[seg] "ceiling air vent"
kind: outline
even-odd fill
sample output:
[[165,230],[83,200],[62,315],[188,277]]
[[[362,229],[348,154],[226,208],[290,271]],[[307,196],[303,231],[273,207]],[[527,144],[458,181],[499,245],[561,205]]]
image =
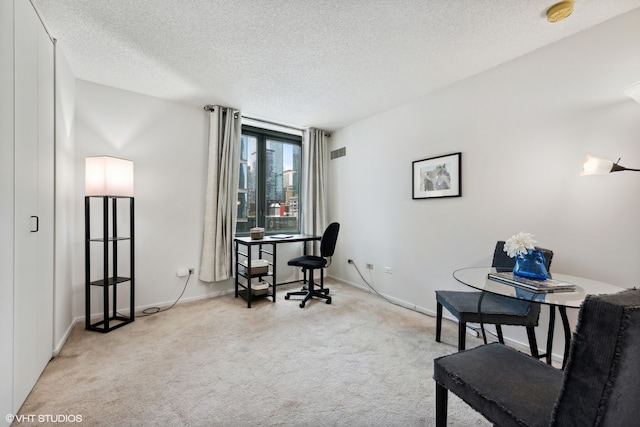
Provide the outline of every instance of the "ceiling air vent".
[[330,156],[331,160],[346,156],[346,147],[344,147],[331,151]]

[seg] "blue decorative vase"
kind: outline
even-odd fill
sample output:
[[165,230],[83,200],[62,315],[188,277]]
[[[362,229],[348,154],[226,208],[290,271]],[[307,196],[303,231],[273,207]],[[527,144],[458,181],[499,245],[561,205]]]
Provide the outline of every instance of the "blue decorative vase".
[[518,254],[515,258],[515,265],[513,271],[514,275],[537,280],[546,280],[549,276],[546,267],[546,261],[542,251],[529,249],[526,254]]

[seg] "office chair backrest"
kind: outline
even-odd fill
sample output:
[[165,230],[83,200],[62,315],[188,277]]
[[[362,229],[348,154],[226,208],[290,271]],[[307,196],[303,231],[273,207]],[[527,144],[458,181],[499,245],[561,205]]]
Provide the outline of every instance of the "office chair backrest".
[[562,392],[556,403],[551,424],[553,426],[625,426],[638,425],[640,418],[640,409],[637,392],[640,388],[640,369],[638,369],[638,356],[640,348],[640,290],[632,289],[609,295],[588,295],[583,303],[579,314],[577,327],[573,337],[563,380]]
[[[504,250],[505,241],[498,241],[495,248],[493,257],[492,266],[496,268],[499,271],[512,271],[515,265],[515,258],[510,258]],[[536,247],[536,250],[539,250],[543,252],[545,259],[545,265],[548,272],[550,272],[550,267],[553,256],[553,251],[547,249],[541,248]]]
[[325,258],[333,256],[337,240],[340,224],[336,222],[329,225],[325,230],[322,237],[320,246],[321,256]]

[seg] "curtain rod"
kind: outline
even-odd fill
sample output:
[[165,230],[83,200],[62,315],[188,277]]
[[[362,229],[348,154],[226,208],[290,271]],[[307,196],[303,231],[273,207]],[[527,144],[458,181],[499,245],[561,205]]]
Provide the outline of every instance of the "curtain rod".
[[[204,106],[204,110],[210,112],[216,111],[215,110],[216,105],[211,105],[209,104]],[[219,108],[228,109],[226,110],[231,110],[235,113],[238,113],[239,111],[233,108],[229,107],[225,107],[219,106]]]
[[250,119],[251,120],[262,123],[269,124],[282,127],[301,131],[305,131],[309,129],[307,128],[294,126],[280,123],[263,119],[261,119],[245,115],[242,115],[242,118]]
[[[241,115],[242,118],[248,119],[257,122],[281,127],[295,130],[300,131],[307,131],[311,128],[307,127],[298,127],[267,120],[253,117],[246,115]],[[204,108],[205,111],[214,111],[216,106],[212,105],[205,105]],[[325,136],[329,137],[332,135],[327,131]],[[233,110],[236,112],[238,110]]]

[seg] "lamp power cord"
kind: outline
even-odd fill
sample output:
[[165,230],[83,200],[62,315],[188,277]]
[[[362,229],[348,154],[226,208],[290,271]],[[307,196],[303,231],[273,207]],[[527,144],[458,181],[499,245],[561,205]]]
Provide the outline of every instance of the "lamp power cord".
[[[183,296],[189,282],[189,280],[193,273],[189,272],[184,286],[182,291],[178,298],[168,307],[162,309],[162,308],[156,306],[154,307],[149,307],[141,311],[142,314],[134,315],[134,318],[144,317],[148,316],[167,311],[174,307],[179,301]],[[123,316],[122,314],[117,312],[118,315]]]
[[167,311],[173,308],[183,296],[187,286],[189,282],[189,280],[193,273],[189,272],[185,284],[181,293],[178,297],[170,306],[163,309],[159,307],[149,307],[143,310],[141,314],[134,317],[144,317],[156,314],[162,312]]
[[[377,291],[365,278],[358,267],[356,263],[352,259],[348,259],[348,263],[353,265],[363,282],[377,295],[381,298],[388,302],[392,304],[412,311],[429,317],[435,317],[434,315],[420,311],[405,305],[396,302],[388,298],[382,294]],[[467,329],[473,332],[474,337],[481,337],[481,330],[480,326],[471,326],[467,323]],[[485,328],[485,332],[497,338],[497,334]],[[452,320],[447,318],[443,317],[443,319],[453,322]]]

